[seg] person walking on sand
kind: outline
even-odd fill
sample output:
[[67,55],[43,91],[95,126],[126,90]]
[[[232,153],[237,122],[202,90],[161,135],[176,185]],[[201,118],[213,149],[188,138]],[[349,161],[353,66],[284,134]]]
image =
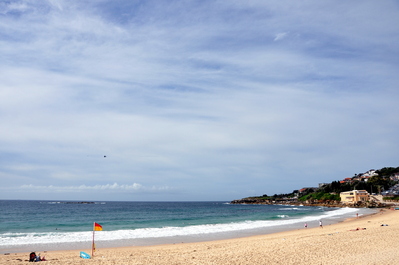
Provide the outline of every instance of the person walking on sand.
[[322,229],[323,228],[322,221],[320,219],[319,224],[319,225]]
[[304,227],[307,228],[307,223],[306,224],[305,222]]

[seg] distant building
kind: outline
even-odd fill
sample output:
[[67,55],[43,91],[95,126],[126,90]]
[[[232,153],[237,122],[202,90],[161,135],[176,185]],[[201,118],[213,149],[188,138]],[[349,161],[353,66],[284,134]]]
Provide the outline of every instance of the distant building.
[[306,188],[299,189],[299,193],[310,192],[314,192],[318,190],[318,188],[316,187],[304,187]]
[[366,182],[372,177],[369,176],[365,176],[364,178],[363,176],[363,181]]
[[394,181],[398,181],[399,179],[399,173],[394,173],[394,174],[390,176],[390,179]]
[[377,176],[378,174],[377,175],[376,170],[372,169],[368,171],[367,172],[362,174],[362,177],[370,177]]
[[369,193],[365,190],[351,190],[353,191],[349,191],[341,192],[340,194],[341,202],[343,203],[347,203],[349,204],[359,202],[365,202],[369,200]]
[[383,196],[390,197],[398,196],[399,194],[399,184],[397,184],[395,185],[389,189],[385,191],[384,191],[381,193]]
[[320,183],[318,184],[320,189],[321,187],[322,189],[322,187],[327,185],[330,183]]
[[352,177],[352,181],[362,181],[363,179],[364,178],[360,175],[358,176],[356,176]]

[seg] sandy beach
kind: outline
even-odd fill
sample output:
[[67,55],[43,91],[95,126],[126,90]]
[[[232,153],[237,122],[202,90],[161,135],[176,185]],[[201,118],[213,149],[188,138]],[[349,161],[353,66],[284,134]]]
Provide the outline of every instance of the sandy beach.
[[[83,259],[78,256],[81,250],[69,251],[53,251],[35,250],[46,258],[45,264],[168,264],[281,264],[399,264],[399,211],[385,209],[376,214],[353,219],[320,228],[318,224],[297,230],[265,235],[234,239],[195,243],[187,243],[140,247],[131,247],[98,249],[92,259]],[[0,264],[20,264],[28,262],[28,253],[10,253],[0,256]],[[91,253],[91,249],[85,249],[86,253]]]

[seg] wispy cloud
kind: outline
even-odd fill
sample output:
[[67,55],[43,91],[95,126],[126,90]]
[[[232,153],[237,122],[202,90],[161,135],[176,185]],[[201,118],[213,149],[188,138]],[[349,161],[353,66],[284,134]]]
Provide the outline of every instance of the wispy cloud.
[[279,33],[275,35],[274,41],[278,41],[284,39],[286,36],[287,38],[288,33],[286,32],[281,32],[283,33]]
[[23,185],[18,188],[25,190],[39,190],[43,192],[78,192],[97,191],[101,191],[124,192],[147,191],[162,191],[171,190],[171,188],[166,186],[159,187],[155,186],[149,187],[144,187],[143,185],[136,183],[130,185],[124,184],[120,185],[116,183],[112,183],[114,184],[96,185],[90,186],[86,185],[72,186],[55,186],[51,185],[45,186],[29,184],[30,185]]
[[[156,1],[40,1],[21,0],[0,3],[0,147],[0,174],[4,187],[25,186],[27,191],[36,189],[59,190],[66,195],[73,190],[108,191],[156,191],[168,186],[181,192],[160,199],[178,200],[234,198],[259,193],[278,193],[337,179],[364,170],[396,164],[394,151],[399,147],[397,136],[399,107],[397,47],[399,33],[398,6],[393,0],[380,3],[370,1],[337,3],[333,1],[212,2]],[[114,183],[141,183],[142,186],[106,184],[98,186],[90,183]],[[29,183],[47,183],[29,189]],[[149,197],[141,196],[128,199],[144,200]],[[2,196],[13,198],[12,191]]]

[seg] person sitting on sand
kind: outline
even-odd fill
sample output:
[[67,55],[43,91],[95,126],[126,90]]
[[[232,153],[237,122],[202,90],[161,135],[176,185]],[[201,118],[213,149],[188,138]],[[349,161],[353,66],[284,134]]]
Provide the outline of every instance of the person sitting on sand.
[[35,262],[36,258],[36,256],[35,252],[31,252],[29,256],[29,262]]
[[366,228],[359,228],[358,226],[358,228],[350,230],[348,231],[355,231],[362,230],[366,230]]

